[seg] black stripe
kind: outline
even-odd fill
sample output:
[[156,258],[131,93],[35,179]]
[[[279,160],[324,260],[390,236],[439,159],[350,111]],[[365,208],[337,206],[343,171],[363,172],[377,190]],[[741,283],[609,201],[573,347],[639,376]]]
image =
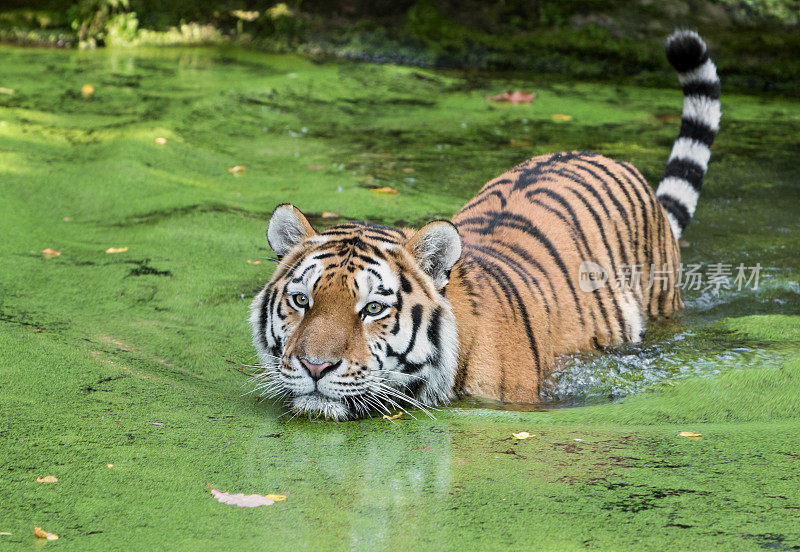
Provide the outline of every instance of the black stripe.
[[696,33],[684,32],[679,31],[668,37],[665,49],[666,56],[671,65],[680,73],[685,73],[699,67],[709,59],[709,55],[708,50],[705,44]]
[[680,201],[669,195],[659,195],[658,199],[665,210],[674,216],[681,230],[685,229],[689,222],[691,217],[687,209]]
[[506,208],[507,201],[503,193],[498,190],[494,190],[486,194],[480,194],[474,198],[471,202],[464,206],[461,210],[462,211],[474,208],[478,205],[490,199],[495,196],[500,200],[501,204],[501,208]]
[[486,268],[484,260],[476,253],[468,250],[463,253],[470,255],[469,256],[472,260],[482,268],[482,275],[488,278],[488,281],[498,287],[502,293],[498,294],[493,285],[492,290],[499,303],[505,302],[508,306],[513,319],[516,321],[518,314],[514,307],[514,301],[510,290],[505,284],[503,280],[504,274],[499,275]]
[[390,332],[393,335],[398,335],[400,328],[400,318],[403,308],[403,294],[397,293],[397,298],[396,302],[394,306],[395,310],[395,316],[394,325]]
[[[584,204],[584,206],[593,218],[598,229],[607,255],[611,264],[612,270],[617,275],[615,257],[607,238],[601,219],[589,202],[584,198],[580,192],[570,187],[565,188],[574,194],[576,198]],[[612,286],[607,286],[620,330],[624,334],[624,320]],[[600,309],[602,318],[608,321],[608,314],[602,301],[602,297],[598,294],[595,294],[595,298]],[[619,231],[616,229],[617,239],[623,251],[625,251]],[[595,257],[590,249],[586,254]],[[631,264],[627,261],[625,264]]]
[[319,265],[313,264],[304,269],[304,270],[300,275],[291,279],[292,283],[297,283],[301,281],[308,272],[318,266]]
[[705,123],[688,117],[683,117],[682,120],[678,138],[690,138],[706,145],[710,147],[713,143],[717,133]]
[[[594,220],[597,227],[600,233],[605,250],[610,261],[614,275],[617,271],[615,257],[606,236],[601,219],[588,201],[576,190],[566,186],[566,189],[574,194],[578,200],[582,202],[587,210]],[[577,233],[583,242],[586,256],[596,260],[596,255],[594,255],[578,218],[566,199],[559,195],[547,190],[547,195],[551,195],[558,197],[560,201],[570,214],[574,222],[573,226],[568,224],[573,229],[573,234]],[[624,333],[624,326],[622,313],[613,290],[609,286],[609,295],[611,299],[616,316],[620,331]],[[601,312],[602,317],[607,320],[608,316],[600,295],[596,293],[596,299]],[[598,328],[596,320],[593,315],[593,321],[596,333]],[[527,193],[526,196],[540,192],[540,190],[535,190]],[[623,248],[620,235],[617,230],[617,238]],[[578,245],[573,235],[573,241]]]
[[[529,344],[536,364],[537,374],[541,374],[542,367],[540,360],[538,348],[531,324],[531,320],[524,302],[521,297],[517,288],[507,275],[502,272],[502,266],[482,258],[478,256],[474,256],[475,261],[503,287],[504,291],[508,291],[513,295],[521,314]],[[543,378],[539,378],[540,386]],[[511,305],[513,311],[513,305],[509,299]],[[501,283],[505,281],[505,286]]]
[[411,293],[412,289],[411,283],[409,281],[401,272],[400,276],[400,280],[401,288],[404,293]]
[[[620,213],[628,224],[631,237],[633,239],[632,229],[638,225],[638,221],[633,209],[631,209],[631,215],[628,214],[628,210],[624,208],[603,178],[599,179],[607,193],[614,203]],[[629,205],[633,208],[633,203],[624,183],[605,166],[592,160],[583,158],[581,160],[601,170],[617,184],[618,188],[625,196]],[[581,165],[577,165],[582,169],[587,170]]]
[[277,292],[275,288],[272,288],[269,292],[265,291],[259,310],[259,317],[258,322],[259,334],[258,338],[260,343],[265,350],[269,348],[266,338],[266,326],[268,314],[268,306],[274,296]]
[[[632,232],[631,228],[630,219],[628,212],[613,194],[603,178],[590,169],[582,165],[575,165],[575,168],[587,172],[603,186],[608,197],[614,205],[620,217],[626,222],[629,232]],[[597,200],[600,206],[605,212],[606,216],[611,220],[611,215],[606,205],[606,203],[596,190],[580,175],[570,170],[565,170],[565,175],[572,180],[574,184],[581,186],[592,194]],[[623,241],[618,230],[616,232],[618,241],[621,249],[620,253],[625,264],[630,264],[630,258],[628,254]],[[596,220],[598,220],[596,213],[590,206],[584,197],[575,190],[571,190],[587,207],[593,214]],[[605,169],[611,178],[615,180],[621,189],[624,184],[612,174]],[[597,163],[584,159],[580,159],[594,165]],[[611,252],[610,248],[605,240],[607,250]],[[602,225],[598,222],[598,226],[602,229]]]
[[698,164],[691,160],[682,158],[673,158],[668,163],[665,169],[663,177],[675,177],[686,181],[691,184],[692,188],[699,193],[702,187],[702,180],[704,175],[704,171]]
[[527,283],[529,281],[533,284],[541,297],[543,306],[548,315],[550,314],[550,307],[546,297],[537,279],[521,264],[493,247],[486,245],[477,245],[465,244],[465,247],[474,249],[507,265],[522,279]]
[[578,313],[583,323],[583,312],[576,292],[568,271],[554,245],[543,233],[526,218],[512,213],[493,211],[488,211],[484,215],[491,218],[487,220],[481,217],[473,217],[459,222],[463,224],[477,224],[486,225],[485,230],[476,230],[481,235],[493,234],[496,226],[503,226],[516,229],[528,235],[543,245],[561,272],[570,290]]
[[482,195],[486,193],[490,190],[498,186],[511,183],[511,180],[507,179],[499,179],[501,180],[496,180],[492,182],[487,183],[478,193],[476,197]]
[[715,81],[692,81],[685,83],[682,87],[682,89],[684,96],[705,96],[715,100],[719,100],[721,93],[721,85],[719,80]]
[[430,360],[435,364],[437,364],[441,342],[440,328],[441,324],[442,308],[438,306],[432,312],[427,331],[428,338],[432,345],[432,348],[434,352],[434,357]]

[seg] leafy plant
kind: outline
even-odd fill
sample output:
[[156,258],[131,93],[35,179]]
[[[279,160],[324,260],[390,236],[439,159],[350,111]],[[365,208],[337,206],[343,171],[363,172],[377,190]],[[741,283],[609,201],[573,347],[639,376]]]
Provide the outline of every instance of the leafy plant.
[[[129,11],[129,0],[81,0],[70,8],[69,13],[70,24],[77,33],[81,45],[85,47],[92,47],[105,41],[109,23],[117,16]],[[130,22],[125,23],[129,26]]]

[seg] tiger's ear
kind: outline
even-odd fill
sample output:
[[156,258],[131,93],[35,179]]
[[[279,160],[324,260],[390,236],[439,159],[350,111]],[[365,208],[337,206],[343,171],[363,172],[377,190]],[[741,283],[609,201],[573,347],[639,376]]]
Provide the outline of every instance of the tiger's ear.
[[302,212],[293,205],[286,203],[277,206],[271,215],[267,231],[267,238],[270,246],[278,257],[283,257],[295,246],[304,240],[317,234]]
[[437,290],[441,290],[448,283],[450,271],[461,256],[462,246],[460,237],[454,225],[448,221],[438,220],[427,224],[414,234],[405,246],[415,259],[419,265],[432,279]]

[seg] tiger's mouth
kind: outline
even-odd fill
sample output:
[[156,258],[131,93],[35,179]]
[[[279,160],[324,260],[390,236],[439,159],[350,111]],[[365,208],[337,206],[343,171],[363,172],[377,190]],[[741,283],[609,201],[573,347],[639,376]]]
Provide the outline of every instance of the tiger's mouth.
[[329,396],[315,389],[314,391],[306,394],[293,397],[290,400],[290,405],[292,410],[299,414],[306,414],[312,418],[322,418],[337,421],[342,421],[354,418],[354,413],[352,408],[342,399]]
[[292,411],[297,415],[307,415],[312,419],[323,419],[337,421],[343,421],[383,415],[390,415],[396,410],[407,412],[406,408],[413,408],[418,409],[430,417],[434,418],[430,411],[433,407],[426,405],[411,397],[405,395],[394,389],[392,395],[378,394],[368,392],[340,397],[331,396],[317,389],[305,394],[293,396],[287,399],[287,403]]

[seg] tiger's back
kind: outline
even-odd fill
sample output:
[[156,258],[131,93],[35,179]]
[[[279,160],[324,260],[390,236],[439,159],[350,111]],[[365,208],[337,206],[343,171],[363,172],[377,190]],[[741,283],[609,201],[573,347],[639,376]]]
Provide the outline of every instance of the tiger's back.
[[554,358],[558,354],[642,339],[646,316],[668,316],[682,305],[676,282],[680,259],[677,242],[655,193],[635,168],[594,153],[570,152],[532,158],[491,181],[452,218],[463,242],[462,260],[455,267],[448,295],[459,321],[475,321],[460,326],[461,369],[457,383],[461,392],[512,401],[535,402]]

